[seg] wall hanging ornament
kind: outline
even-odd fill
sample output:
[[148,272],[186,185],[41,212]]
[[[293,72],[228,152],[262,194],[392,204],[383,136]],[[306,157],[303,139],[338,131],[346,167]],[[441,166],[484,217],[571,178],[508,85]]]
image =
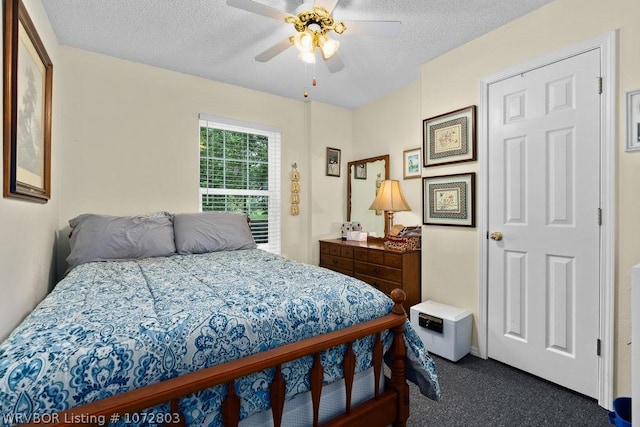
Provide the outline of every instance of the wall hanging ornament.
[[299,206],[300,198],[299,200],[300,186],[300,174],[297,168],[297,163],[293,163],[291,173],[291,198],[290,213],[293,217],[299,215]]

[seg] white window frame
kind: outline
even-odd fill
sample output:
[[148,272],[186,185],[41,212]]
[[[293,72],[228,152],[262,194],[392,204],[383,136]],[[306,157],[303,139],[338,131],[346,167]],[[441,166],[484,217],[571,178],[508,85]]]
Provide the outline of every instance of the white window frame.
[[268,140],[268,190],[217,189],[213,188],[199,188],[198,199],[199,211],[202,212],[202,195],[260,195],[268,197],[268,243],[259,244],[258,248],[277,254],[281,254],[281,215],[280,211],[281,201],[281,133],[278,128],[208,115],[200,113],[199,117],[198,130],[203,126],[219,129],[266,136]]

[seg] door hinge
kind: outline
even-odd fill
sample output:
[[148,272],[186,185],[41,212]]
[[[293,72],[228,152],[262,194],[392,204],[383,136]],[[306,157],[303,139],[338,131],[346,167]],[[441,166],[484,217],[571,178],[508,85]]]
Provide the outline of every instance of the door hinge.
[[603,92],[603,79],[600,75],[600,77],[597,77],[598,83],[598,94],[602,94]]
[[601,340],[599,339],[597,339],[597,356],[601,356]]
[[602,224],[602,208],[598,208],[598,225],[601,226]]

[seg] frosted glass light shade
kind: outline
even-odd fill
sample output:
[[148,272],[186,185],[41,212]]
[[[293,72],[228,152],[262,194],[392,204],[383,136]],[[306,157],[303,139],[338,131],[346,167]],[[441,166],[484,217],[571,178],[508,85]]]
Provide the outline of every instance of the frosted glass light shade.
[[298,32],[294,37],[294,43],[297,49],[301,52],[305,52],[313,50],[313,35],[308,32],[304,31],[302,32]]
[[325,35],[324,35],[319,38],[319,45],[322,52],[324,58],[327,59],[331,58],[337,51],[339,46],[339,42],[335,40],[331,39]]
[[306,63],[313,64],[316,62],[315,55],[315,51],[313,50],[311,51],[300,52],[298,55],[298,58]]

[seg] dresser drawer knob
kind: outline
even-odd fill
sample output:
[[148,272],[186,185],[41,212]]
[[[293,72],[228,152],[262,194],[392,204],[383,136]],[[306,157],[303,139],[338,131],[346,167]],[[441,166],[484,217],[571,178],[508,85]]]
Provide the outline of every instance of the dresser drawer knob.
[[332,261],[333,265],[338,265],[338,261],[335,259],[333,260]]
[[372,271],[373,271],[374,274],[379,274],[381,271],[379,267],[374,267]]

